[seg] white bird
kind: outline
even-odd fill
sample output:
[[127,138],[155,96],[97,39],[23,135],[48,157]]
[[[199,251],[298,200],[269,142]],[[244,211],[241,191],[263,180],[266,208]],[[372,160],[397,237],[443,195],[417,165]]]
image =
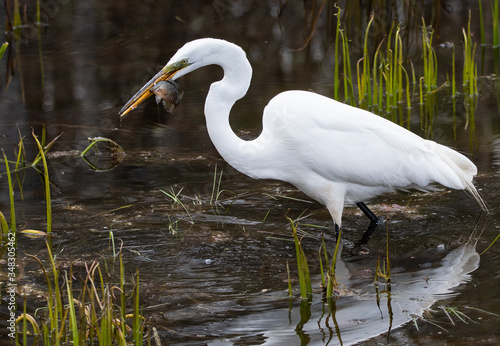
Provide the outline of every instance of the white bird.
[[327,207],[336,227],[341,227],[344,204],[356,203],[372,221],[377,221],[376,217],[362,202],[384,193],[415,188],[426,190],[434,183],[469,192],[477,201],[483,210],[487,210],[486,206],[472,182],[473,178],[477,173],[477,168],[468,158],[452,149],[421,137],[390,121],[364,110],[347,105],[313,92],[294,90],[283,92],[274,97],[264,109],[261,134],[253,140],[243,140],[234,133],[229,122],[229,116],[232,106],[247,93],[252,78],[252,69],[244,51],[238,46],[225,40],[205,38],[186,43],[170,60],[122,109],[119,114],[124,115],[135,108],[152,94],[151,88],[161,80],[174,80],[206,65],[220,65],[224,72],[224,77],[211,85],[205,103],[206,124],[210,138],[221,156],[237,170],[255,179],[275,179],[288,182]]

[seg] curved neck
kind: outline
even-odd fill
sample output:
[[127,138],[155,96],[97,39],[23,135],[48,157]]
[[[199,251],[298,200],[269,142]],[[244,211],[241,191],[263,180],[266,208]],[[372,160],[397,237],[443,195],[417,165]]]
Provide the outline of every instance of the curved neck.
[[253,150],[252,141],[246,141],[238,137],[231,128],[229,120],[229,116],[231,109],[235,102],[245,95],[249,87],[252,74],[252,69],[243,51],[232,50],[231,47],[227,47],[228,51],[221,53],[232,57],[230,63],[220,63],[227,59],[218,59],[217,64],[221,66],[224,71],[224,75],[223,79],[212,84],[206,99],[205,106],[205,113],[208,133],[213,143],[220,154],[229,164],[241,172],[251,176],[250,168],[248,164],[249,154],[251,155]]

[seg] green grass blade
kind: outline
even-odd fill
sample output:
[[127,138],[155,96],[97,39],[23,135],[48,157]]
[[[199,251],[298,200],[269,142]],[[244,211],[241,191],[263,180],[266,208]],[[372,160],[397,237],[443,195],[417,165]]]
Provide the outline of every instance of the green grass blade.
[[101,321],[100,327],[100,331],[98,335],[99,343],[101,345],[112,345],[112,311],[110,307],[111,305],[110,295],[108,291],[109,288],[106,284],[106,288],[104,290],[105,293],[104,298],[104,309]]
[[363,81],[364,85],[363,90],[364,92],[363,96],[363,100],[366,100],[366,105],[365,109],[371,110],[372,103],[370,95],[371,95],[371,77],[370,70],[371,72],[370,64],[370,60],[368,48],[369,31],[375,17],[372,15],[368,23],[365,34],[365,38],[363,52]]
[[326,297],[329,298],[333,296],[334,294],[334,290],[337,286],[338,288],[338,283],[336,279],[336,275],[335,270],[338,253],[339,245],[341,241],[341,234],[342,230],[340,227],[339,232],[339,233],[337,237],[337,240],[333,256],[329,272],[329,276],[327,284],[327,290]]
[[8,182],[9,197],[10,203],[10,229],[13,233],[15,237],[14,241],[15,247],[17,246],[16,225],[15,207],[14,200],[14,194],[11,174],[10,171],[9,164],[5,153],[2,148],[4,160],[6,167],[6,171]]
[[79,346],[79,339],[77,322],[76,317],[76,313],[73,299],[72,288],[72,280],[68,280],[68,277],[66,271],[65,274],[65,278],[68,298],[69,312],[69,316],[70,326],[72,333],[72,345]]
[[124,151],[122,147],[119,144],[112,140],[107,138],[101,137],[95,137],[93,138],[89,138],[90,144],[81,152],[80,157],[84,158],[89,151],[90,151],[95,145],[97,149],[97,144],[100,143],[106,143],[110,144],[113,149],[113,151],[119,153],[123,153]]
[[179,196],[182,190],[183,189],[179,190],[176,194],[174,191],[172,186],[170,192],[167,192],[162,189],[160,189],[161,192],[173,200],[175,206],[176,205],[180,205],[184,210],[187,214],[190,220],[190,224],[194,224],[194,222],[187,208],[186,207],[179,198],[178,196]]
[[27,325],[27,320],[26,315],[27,317],[26,302],[26,297],[24,294],[23,301],[23,345],[27,345],[27,338],[28,334]]
[[[493,39],[492,37],[494,51],[498,52],[500,48],[500,30],[499,25],[500,19],[499,0],[495,0],[495,1],[491,3],[492,11],[492,19],[493,35]],[[496,60],[497,62],[498,64],[498,60]]]
[[298,238],[297,231],[298,226],[293,221],[293,220],[287,217],[291,224],[295,246],[296,252],[298,272],[299,278],[300,294],[302,299],[307,299],[312,292],[312,288],[307,260],[305,254],[301,245],[301,239]]
[[347,39],[344,34],[343,30],[340,31],[342,40],[343,50],[343,60],[344,96],[345,101],[349,100],[351,105],[353,106],[357,105],[355,103],[354,90],[352,80],[352,76],[350,60],[349,48],[348,44]]
[[500,232],[495,238],[489,245],[486,249],[481,252],[480,255],[482,255],[488,251],[495,243],[499,238],[500,240]]
[[120,295],[121,317],[121,326],[122,334],[126,336],[126,304],[125,283],[125,270],[123,262],[122,254],[121,250],[119,254],[120,270]]
[[[335,60],[334,69],[334,99],[336,100],[340,100],[339,91],[339,82],[340,78],[339,73],[339,52],[338,54],[339,46],[340,26],[341,20],[340,16],[341,10],[336,4],[334,4],[335,8],[339,9],[335,15],[336,19],[336,29],[335,34],[334,53]],[[346,64],[345,60],[343,60],[343,64]]]
[[479,9],[480,28],[481,40],[481,45],[484,47],[486,45],[486,41],[484,31],[484,21],[483,23],[484,18],[483,16],[482,1],[480,0],[478,1]]
[[291,279],[289,266],[288,261],[286,262],[287,268],[288,285],[288,289],[289,297],[292,297],[293,295],[292,284]]
[[54,338],[53,343],[58,346],[60,341],[59,334],[59,321],[63,321],[63,310],[61,296],[59,286],[59,270],[56,265],[52,252],[51,246],[47,239],[47,248],[51,266],[54,285],[54,294],[55,298],[51,304],[54,311],[52,315],[51,322],[51,332]]
[[0,242],[2,244],[5,237],[6,237],[9,232],[9,226],[5,217],[1,211],[0,212],[0,223],[2,238],[2,242]]
[[136,346],[142,345],[142,328],[141,317],[139,309],[140,308],[139,295],[139,272],[137,269],[136,274],[136,279],[134,296],[133,313],[133,339]]
[[323,262],[322,255],[322,249],[324,245],[324,238],[322,234],[322,243],[319,249],[318,254],[319,259],[320,271],[322,283],[321,282],[323,288],[324,286],[325,288],[326,284],[325,278],[326,276],[324,272]]
[[41,157],[43,164],[44,177],[45,189],[46,211],[47,215],[47,233],[52,233],[52,211],[51,204],[50,185],[50,181],[48,171],[48,167],[45,155],[44,149],[33,130],[32,134],[34,138],[39,149],[39,153]]
[[14,8],[13,28],[14,32],[14,37],[16,41],[19,41],[21,37],[21,28],[22,24],[20,12],[20,7],[19,0],[14,0],[13,8]]
[[10,43],[6,42],[5,43],[4,42],[0,48],[0,59],[2,58],[9,44]]
[[389,236],[389,223],[387,220],[386,225],[386,268],[386,276],[387,274],[386,282],[389,283],[391,282],[391,278],[390,259],[390,250],[389,243],[390,245]]

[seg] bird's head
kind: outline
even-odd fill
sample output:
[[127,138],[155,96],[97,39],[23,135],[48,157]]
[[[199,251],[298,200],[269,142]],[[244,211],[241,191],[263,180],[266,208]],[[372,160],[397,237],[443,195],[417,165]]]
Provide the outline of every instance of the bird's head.
[[203,66],[211,64],[214,56],[220,54],[219,45],[226,45],[230,43],[222,40],[205,38],[189,42],[179,49],[166,65],[147,83],[130,99],[119,112],[120,117],[125,115],[134,109],[145,100],[154,94],[151,89],[155,84],[161,81],[174,80]]

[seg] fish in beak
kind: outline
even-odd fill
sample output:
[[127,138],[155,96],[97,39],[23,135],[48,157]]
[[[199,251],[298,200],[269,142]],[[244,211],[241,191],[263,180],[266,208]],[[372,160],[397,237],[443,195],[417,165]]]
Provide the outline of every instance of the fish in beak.
[[[147,83],[130,99],[120,111],[119,114],[122,117],[133,110],[145,100],[154,94],[166,102],[170,102],[167,100],[172,96],[168,94],[179,92],[180,93],[178,88],[167,90],[165,84],[159,82],[168,81],[179,71],[189,65],[185,59],[179,61],[179,62],[167,65],[161,70]],[[182,94],[178,95],[179,96],[178,102],[182,98]]]

